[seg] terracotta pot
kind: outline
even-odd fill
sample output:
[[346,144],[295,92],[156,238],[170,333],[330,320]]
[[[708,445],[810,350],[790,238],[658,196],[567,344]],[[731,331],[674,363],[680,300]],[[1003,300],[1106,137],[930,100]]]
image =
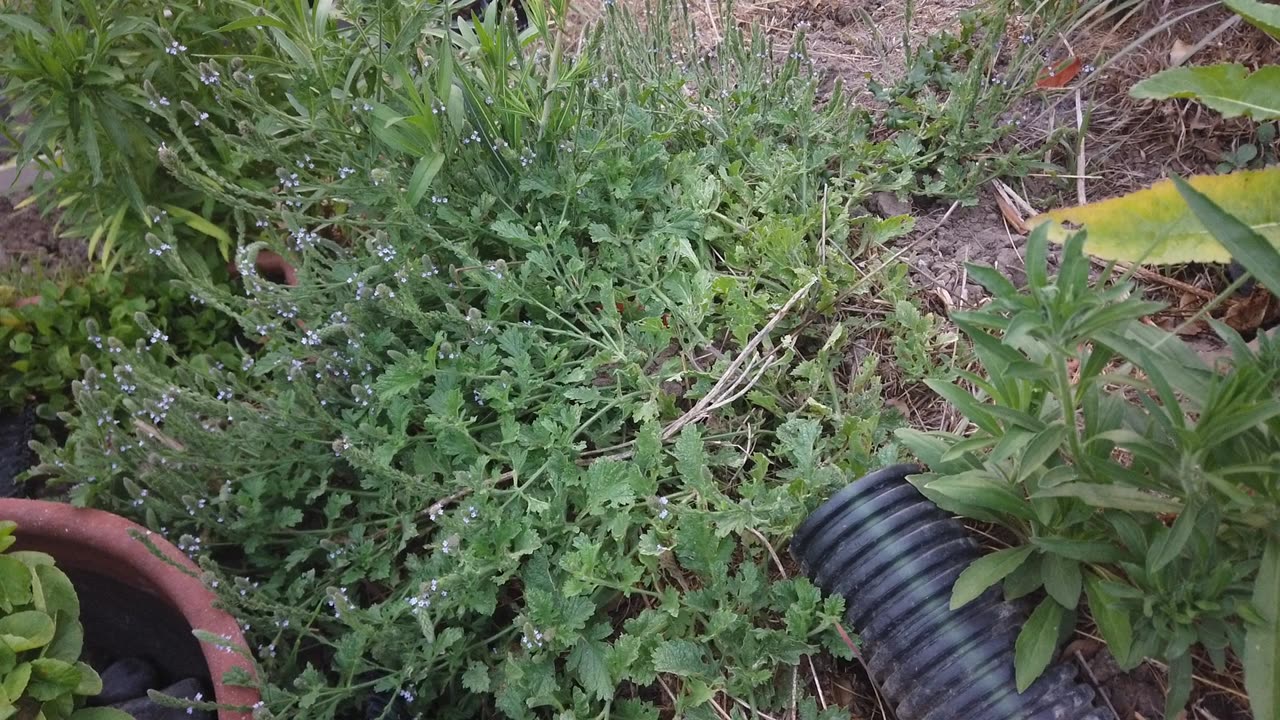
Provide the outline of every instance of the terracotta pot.
[[[122,517],[104,511],[75,507],[64,503],[18,499],[0,499],[0,519],[17,522],[15,549],[40,551],[52,555],[60,566],[105,575],[156,597],[182,615],[191,628],[230,638],[233,647],[245,647],[245,641],[235,618],[214,606],[215,596],[198,578],[200,569],[177,548],[158,534],[150,534],[149,539],[168,561],[157,557],[133,535],[149,533],[147,529]],[[212,681],[216,702],[236,706],[251,706],[260,699],[254,688],[222,684],[222,676],[234,666],[253,674],[252,668],[242,656],[201,642],[200,647]],[[220,709],[217,720],[250,720],[251,713]]]

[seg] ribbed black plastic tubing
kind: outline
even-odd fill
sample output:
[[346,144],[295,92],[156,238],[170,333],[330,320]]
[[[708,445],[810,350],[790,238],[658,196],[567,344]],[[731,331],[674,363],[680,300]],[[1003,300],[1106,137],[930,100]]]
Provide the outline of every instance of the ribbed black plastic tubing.
[[1093,707],[1094,689],[1075,680],[1075,667],[1067,662],[1051,667],[1023,693],[1017,693],[1014,675],[1014,642],[1025,619],[1022,609],[1002,600],[998,586],[955,611],[949,608],[952,587],[960,573],[980,554],[977,546],[960,522],[937,507],[905,479],[922,470],[916,465],[893,465],[867,475],[843,489],[811,514],[798,528],[789,547],[807,576],[826,593],[845,597],[847,622],[862,639],[862,652],[870,674],[900,720],[1112,720],[1110,712]]

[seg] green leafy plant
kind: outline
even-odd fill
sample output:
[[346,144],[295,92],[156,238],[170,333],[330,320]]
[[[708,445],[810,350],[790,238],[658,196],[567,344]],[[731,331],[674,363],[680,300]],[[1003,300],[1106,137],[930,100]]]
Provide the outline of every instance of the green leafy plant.
[[[1170,675],[1166,713],[1171,717],[1185,704],[1191,688],[1192,650],[1198,644],[1221,669],[1230,650],[1245,659],[1250,690],[1268,685],[1275,672],[1276,628],[1272,600],[1280,503],[1280,343],[1262,336],[1256,351],[1225,325],[1212,324],[1231,349],[1230,373],[1209,367],[1175,335],[1140,322],[1160,305],[1142,300],[1128,277],[1091,279],[1084,232],[1067,237],[1059,273],[1051,278],[1046,263],[1049,227],[1041,226],[1027,243],[1028,289],[1022,292],[991,268],[970,266],[969,274],[994,294],[992,303],[980,311],[954,314],[954,321],[972,341],[985,375],[962,373],[962,384],[930,383],[972,423],[972,432],[963,436],[902,430],[897,434],[931,469],[914,480],[925,494],[950,511],[1007,527],[1020,543],[975,562],[957,582],[951,603],[958,607],[999,582],[1010,599],[1044,592],[1017,642],[1016,663],[1018,686],[1025,688],[1051,661],[1061,635],[1073,626],[1077,610],[1085,604],[1122,667],[1129,668],[1149,657],[1168,663]],[[1178,184],[1196,213],[1222,244],[1263,279],[1280,269],[1280,257],[1268,241],[1223,213],[1185,183]],[[1258,717],[1275,717],[1274,695],[1250,693]]]
[[[144,0],[53,0],[0,11],[0,88],[11,114],[0,123],[0,130],[18,149],[17,163],[34,163],[41,170],[32,192],[45,210],[58,209],[63,233],[85,239],[90,257],[107,271],[121,262],[138,267],[148,260],[143,235],[155,219],[144,211],[149,204],[168,211],[181,221],[180,239],[213,264],[230,258],[232,239],[218,223],[226,213],[199,191],[172,181],[157,161],[156,147],[170,139],[155,114],[170,103],[201,107],[206,123],[230,122],[217,99],[225,70],[216,59],[229,54],[267,52],[258,35],[223,33],[220,26],[241,14],[239,3],[157,3]],[[231,156],[215,146],[205,146],[222,173],[255,183],[271,179],[271,168],[257,167],[251,158]],[[285,98],[266,93],[276,103]],[[144,85],[155,94],[148,98]]]
[[[232,324],[178,288],[141,273],[107,275],[93,274],[74,282],[57,283],[47,278],[39,284],[39,302],[21,307],[0,307],[0,383],[5,389],[0,406],[17,408],[31,402],[38,403],[40,416],[49,421],[69,406],[71,383],[85,372],[81,356],[93,356],[92,365],[104,371],[112,362],[103,338],[112,337],[123,343],[155,341],[143,335],[132,317],[140,311],[155,315],[159,336],[169,337],[185,355],[204,354],[223,361],[237,355],[229,341],[232,334]],[[85,323],[92,322],[97,329],[90,332]]]
[[[278,69],[255,57],[229,58],[221,108],[241,122],[195,125],[188,110],[172,104],[160,112],[174,139],[158,156],[170,174],[229,208],[243,293],[209,277],[208,264],[182,254],[177,216],[159,217],[146,241],[182,285],[243,330],[242,356],[223,367],[164,343],[105,341],[111,366],[79,380],[65,448],[43,447],[41,474],[79,503],[111,508],[165,534],[201,563],[208,581],[246,628],[262,680],[260,717],[327,718],[406,711],[458,718],[482,715],[657,718],[661,708],[695,720],[744,710],[835,719],[841,708],[820,711],[802,671],[814,655],[851,656],[836,628],[843,607],[783,566],[776,551],[798,520],[847,478],[894,457],[872,356],[856,368],[847,362],[852,338],[903,327],[856,310],[857,297],[880,292],[891,263],[877,258],[879,244],[903,223],[866,216],[857,208],[890,172],[866,122],[840,92],[816,110],[817,85],[801,35],[786,60],[775,60],[764,37],[730,28],[715,54],[700,50],[690,21],[663,2],[638,19],[614,7],[576,55],[550,19],[564,10],[529,1],[530,33],[498,10],[447,25],[426,4],[357,6],[342,27],[319,9],[308,23],[246,7],[226,32],[258,34],[300,64]],[[273,167],[278,183],[262,188],[220,173],[206,151],[212,145]],[[274,282],[255,269],[263,250],[279,252],[298,270],[296,287]],[[266,67],[290,96],[283,106],[261,98],[263,83],[236,80]],[[150,316],[137,317],[142,337],[154,336]]]
[[48,555],[32,551],[6,552],[14,543],[16,523],[0,520],[0,719],[44,718],[51,720],[131,720],[129,714],[110,708],[82,708],[83,700],[102,691],[102,680],[89,665],[81,661],[83,631],[79,622],[80,604],[72,583]]

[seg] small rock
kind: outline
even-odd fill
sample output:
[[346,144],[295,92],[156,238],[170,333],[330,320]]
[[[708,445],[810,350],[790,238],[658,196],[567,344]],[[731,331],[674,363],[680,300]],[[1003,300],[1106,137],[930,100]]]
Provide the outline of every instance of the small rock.
[[[112,705],[116,708],[127,713],[137,720],[214,720],[214,714],[208,711],[174,708],[161,706],[145,696]],[[178,698],[194,699],[196,695],[202,691],[202,684],[194,678],[188,678],[160,690],[162,694]]]
[[873,194],[871,200],[874,209],[883,217],[890,217],[910,214],[911,210],[911,204],[899,199],[894,193],[884,191]]
[[94,705],[107,705],[146,696],[147,690],[156,686],[158,681],[158,673],[151,664],[140,658],[133,657],[120,659],[107,667],[101,674],[103,690],[90,701]]

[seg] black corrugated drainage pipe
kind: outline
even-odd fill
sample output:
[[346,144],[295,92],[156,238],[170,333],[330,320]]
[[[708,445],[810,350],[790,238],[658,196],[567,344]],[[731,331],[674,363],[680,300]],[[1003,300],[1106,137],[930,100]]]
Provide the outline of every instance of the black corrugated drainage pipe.
[[825,592],[841,594],[846,600],[846,619],[863,640],[863,653],[869,672],[901,720],[1110,720],[1110,712],[1093,708],[1094,689],[1075,681],[1075,667],[1067,662],[1052,667],[1023,693],[1017,693],[1014,676],[1014,641],[1026,617],[1019,607],[1002,601],[998,585],[956,611],[948,608],[954,580],[980,553],[961,523],[921,495],[905,478],[922,470],[915,465],[895,465],[878,470],[846,487],[820,507],[801,524],[791,542],[791,551],[808,577]]

